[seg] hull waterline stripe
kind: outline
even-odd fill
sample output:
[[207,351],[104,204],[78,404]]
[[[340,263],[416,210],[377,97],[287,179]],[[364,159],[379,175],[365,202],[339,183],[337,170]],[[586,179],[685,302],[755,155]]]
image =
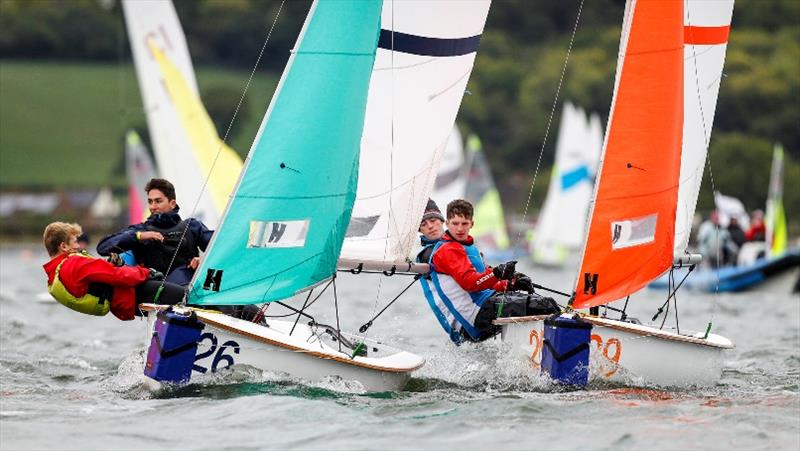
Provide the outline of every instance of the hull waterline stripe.
[[445,57],[460,56],[476,52],[480,42],[481,35],[472,36],[465,38],[436,38],[426,37],[408,34],[385,29],[381,29],[379,38],[378,47],[383,49],[422,56]]
[[707,27],[699,26],[684,26],[684,36],[685,44],[700,45],[713,45],[726,44],[729,38],[730,26]]

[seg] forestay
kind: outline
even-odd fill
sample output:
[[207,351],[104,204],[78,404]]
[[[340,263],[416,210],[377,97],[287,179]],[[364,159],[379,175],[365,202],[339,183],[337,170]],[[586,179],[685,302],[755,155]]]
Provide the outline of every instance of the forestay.
[[170,1],[152,2],[125,0],[123,6],[146,116],[159,174],[173,183],[184,206],[197,204],[196,210],[184,212],[204,221],[210,228],[215,228],[224,209],[242,166],[241,158],[218,138],[216,129],[201,102],[184,35],[173,6]]
[[431,193],[440,162],[470,75],[491,1],[386,1],[382,12],[380,42],[370,83],[360,162],[361,170],[353,216],[341,254],[342,260],[394,264],[406,261],[418,237],[417,230],[428,198]]
[[189,302],[196,304],[236,304],[259,303],[286,298],[330,278],[336,270],[336,262],[350,217],[357,187],[359,150],[369,86],[379,34],[381,1],[320,1],[313,4],[251,149],[246,166],[222,222],[192,283]]

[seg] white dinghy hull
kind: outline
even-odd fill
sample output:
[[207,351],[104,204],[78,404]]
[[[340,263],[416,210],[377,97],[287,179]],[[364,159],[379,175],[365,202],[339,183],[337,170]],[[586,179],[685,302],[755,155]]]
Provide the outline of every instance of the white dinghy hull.
[[[200,321],[205,324],[198,346],[191,375],[193,377],[222,370],[232,365],[245,365],[264,371],[283,373],[312,382],[333,377],[337,377],[347,381],[358,381],[366,392],[398,391],[403,389],[409,380],[412,372],[425,364],[424,359],[414,354],[394,348],[373,340],[363,340],[366,346],[367,356],[352,356],[351,351],[343,346],[340,352],[337,342],[321,328],[315,329],[299,321],[291,332],[294,322],[270,320],[267,327],[207,310],[187,308],[179,311],[195,311]],[[152,335],[156,316],[155,311],[166,307],[143,303],[142,310],[152,312],[148,317],[149,329]],[[355,341],[357,337],[342,334],[348,339]]]
[[[583,319],[592,323],[590,363],[590,381],[602,380],[636,386],[660,386],[669,387],[692,386],[708,386],[716,384],[720,379],[725,350],[731,349],[735,346],[729,339],[711,333],[706,339],[660,330],[656,327],[629,323],[600,317],[584,316]],[[502,318],[494,322],[502,327],[502,340],[510,344],[514,353],[528,360],[535,371],[540,371],[542,349],[544,316],[528,316],[530,317]]]

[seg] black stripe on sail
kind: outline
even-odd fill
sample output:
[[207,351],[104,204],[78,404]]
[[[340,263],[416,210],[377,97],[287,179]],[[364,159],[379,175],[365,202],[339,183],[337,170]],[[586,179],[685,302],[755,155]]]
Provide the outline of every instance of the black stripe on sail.
[[419,36],[383,29],[381,29],[378,47],[399,52],[423,56],[445,57],[465,55],[477,51],[480,41],[481,35],[463,38],[434,38]]

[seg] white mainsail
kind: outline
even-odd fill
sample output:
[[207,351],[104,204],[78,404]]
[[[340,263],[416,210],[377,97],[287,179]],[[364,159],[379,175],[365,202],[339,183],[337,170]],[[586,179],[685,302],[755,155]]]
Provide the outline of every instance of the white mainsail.
[[423,2],[385,2],[383,8],[381,37],[371,80],[362,143],[357,199],[340,260],[351,261],[395,263],[405,263],[418,237],[419,222],[432,189],[439,165],[469,78],[491,1],[455,0]]
[[676,258],[684,254],[687,246],[702,178],[714,118],[726,51],[729,31],[733,10],[734,0],[690,0],[685,3],[684,20],[685,39],[684,52],[684,107],[683,140],[677,210],[675,222],[674,254]]

